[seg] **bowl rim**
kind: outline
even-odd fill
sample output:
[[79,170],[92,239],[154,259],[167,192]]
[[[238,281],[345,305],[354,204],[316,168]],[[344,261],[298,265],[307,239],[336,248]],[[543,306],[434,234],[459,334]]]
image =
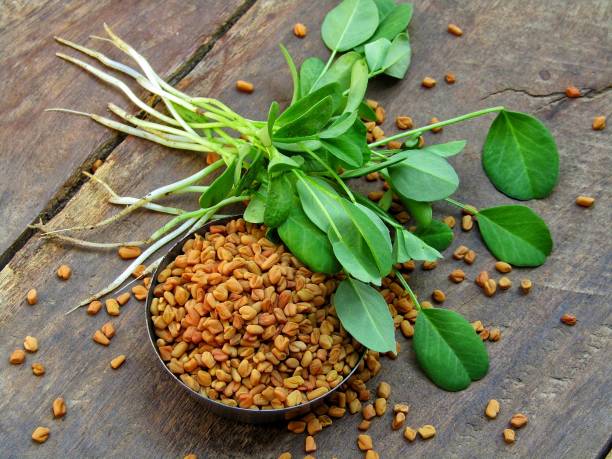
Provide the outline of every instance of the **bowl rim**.
[[158,275],[182,250],[183,245],[197,234],[204,236],[212,225],[224,225],[235,219],[243,218],[243,214],[235,214],[209,221],[197,230],[188,234],[176,242],[166,253],[151,276],[151,282],[149,286],[144,308],[147,333],[151,345],[159,363],[168,375],[191,395],[202,402],[211,404],[213,407],[238,414],[247,414],[251,416],[277,416],[285,415],[286,419],[291,419],[291,414],[299,411],[303,412],[307,408],[311,408],[319,404],[346,383],[357,370],[367,351],[366,347],[362,345],[360,356],[356,364],[340,383],[324,394],[306,402],[291,407],[264,409],[254,409],[228,405],[217,400],[205,396],[186,385],[178,376],[171,372],[162,358],[156,344],[157,337],[154,332],[154,326],[151,319],[150,306],[154,296],[154,288],[158,283],[157,279]]

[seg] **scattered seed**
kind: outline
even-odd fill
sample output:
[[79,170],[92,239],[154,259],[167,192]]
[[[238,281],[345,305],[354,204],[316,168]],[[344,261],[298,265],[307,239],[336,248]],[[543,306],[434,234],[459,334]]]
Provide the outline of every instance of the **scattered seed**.
[[385,136],[384,130],[378,126],[375,126],[373,130],[372,131],[373,138],[377,141],[383,139]]
[[592,129],[595,130],[601,130],[605,129],[606,125],[606,116],[601,115],[603,116],[598,116],[594,117],[592,124]]
[[485,410],[485,414],[488,418],[493,419],[495,419],[499,413],[500,409],[500,405],[498,401],[494,399],[491,399],[487,404]]
[[96,330],[96,331],[93,336],[93,340],[97,343],[106,346],[110,345],[110,341],[100,330]]
[[402,320],[400,324],[400,329],[403,335],[407,338],[411,338],[414,334],[414,327],[410,322],[409,320]]
[[434,426],[432,425],[425,425],[417,429],[419,434],[423,440],[426,440],[431,438],[435,436],[436,434],[436,430]]
[[406,417],[406,415],[402,412],[396,412],[393,418],[391,426],[393,430],[399,430],[403,425],[405,421]]
[[54,418],[59,418],[63,417],[66,413],[67,412],[67,408],[64,399],[60,397],[54,400],[52,404],[52,410]]
[[394,413],[402,413],[405,415],[407,415],[409,411],[409,405],[401,403],[397,403],[399,404],[395,404],[393,410]]
[[141,251],[140,247],[134,246],[123,246],[118,249],[118,253],[119,257],[125,260],[134,259],[141,255]]
[[481,321],[479,320],[472,322],[472,326],[477,333],[480,333],[484,328],[484,327]]
[[309,453],[311,452],[315,452],[317,448],[315,440],[313,436],[309,435],[308,435],[305,440],[305,452]]
[[575,315],[569,314],[566,313],[561,316],[560,321],[566,325],[570,326],[574,326],[577,322],[577,319]]
[[363,419],[358,425],[358,430],[362,431],[366,431],[370,428],[371,422],[371,421]]
[[94,162],[91,169],[94,174],[104,163],[104,161],[100,159],[98,159],[94,161]]
[[387,400],[384,398],[377,398],[374,405],[375,411],[377,416],[383,416],[386,411],[387,407]]
[[487,271],[481,271],[477,276],[475,279],[475,282],[479,287],[484,288],[489,279],[489,275]]
[[72,271],[70,267],[67,265],[62,265],[58,268],[57,272],[57,276],[62,280],[68,280],[71,276]]
[[523,279],[522,281],[521,279],[520,287],[521,291],[525,294],[528,294],[532,288],[532,284],[531,280],[527,279]]
[[137,300],[141,301],[145,300],[148,293],[148,289],[145,286],[141,285],[137,285],[132,288],[132,292]]
[[595,200],[595,198],[589,196],[585,196],[581,195],[576,198],[576,204],[582,207],[586,208],[590,207],[594,204]]
[[511,444],[515,442],[515,431],[511,429],[504,429],[503,434],[503,438],[506,444]]
[[387,144],[387,148],[391,150],[397,150],[402,148],[402,142],[393,140],[395,141],[389,141]]
[[354,414],[360,411],[361,411],[361,402],[359,399],[355,399],[350,402],[349,403],[349,412],[352,414]]
[[570,86],[566,88],[565,93],[567,97],[572,98],[577,98],[581,97],[581,92],[577,87],[573,86]]
[[438,303],[442,303],[445,301],[446,297],[443,291],[439,290],[440,289],[436,289],[432,292],[432,296],[431,294],[433,300]]
[[508,273],[512,271],[512,267],[511,265],[507,263],[502,261],[499,261],[495,263],[495,268],[498,272],[503,273]]
[[516,429],[520,429],[528,423],[528,419],[527,416],[521,413],[518,413],[513,415],[510,421],[510,425]]
[[444,216],[443,222],[451,229],[455,227],[456,223],[456,221],[454,217],[452,216],[446,216],[445,218]]
[[365,459],[379,459],[380,457],[378,453],[373,450],[368,450],[365,455]]
[[31,366],[33,374],[36,376],[43,376],[45,373],[45,368],[43,364],[39,362],[35,362]]
[[412,129],[414,125],[413,126],[413,121],[411,117],[409,116],[397,116],[395,121],[398,129],[403,130]]
[[436,268],[437,266],[437,262],[435,261],[424,261],[422,264],[422,269],[425,270],[432,270]]
[[254,85],[251,83],[247,81],[242,80],[238,80],[236,83],[236,89],[241,92],[246,93],[252,93],[254,90]]
[[[432,117],[429,122],[430,126],[432,124],[438,123],[441,121],[436,117]],[[431,129],[431,131],[434,133],[438,133],[442,131],[444,129],[441,127],[436,127]]]
[[384,192],[382,191],[372,191],[367,194],[368,198],[372,201],[377,202],[381,200],[384,194]]
[[491,328],[489,335],[489,340],[495,342],[499,341],[501,338],[501,331],[499,328],[495,327],[493,328]]
[[129,300],[131,296],[132,295],[128,292],[125,292],[117,297],[116,300],[118,303],[118,304],[122,306],[126,304]]
[[304,432],[306,427],[306,423],[303,421],[290,421],[287,426],[288,430],[293,433],[299,434]]
[[367,404],[363,407],[362,411],[362,415],[363,419],[368,420],[370,420],[376,416],[376,413],[373,405],[371,404]]
[[383,124],[386,118],[386,113],[384,109],[381,105],[378,105],[375,110],[376,118],[376,124],[381,125],[379,124]]
[[373,448],[373,444],[372,439],[369,435],[365,434],[360,434],[358,437],[357,443],[360,450],[363,451],[371,450]]
[[102,303],[98,300],[94,300],[88,305],[87,310],[87,314],[90,315],[95,315],[99,312],[102,307]]
[[462,218],[461,223],[461,227],[463,231],[470,231],[473,227],[473,219],[471,215],[464,215]]
[[48,439],[50,432],[49,428],[39,426],[34,430],[31,437],[33,441],[37,442],[38,443],[43,443]]
[[484,341],[488,340],[490,336],[490,332],[489,329],[485,328],[479,333],[479,337],[480,337],[482,341]]
[[455,24],[449,23],[448,26],[448,32],[458,37],[463,35],[463,32],[461,28]]
[[26,300],[29,305],[33,305],[37,304],[38,301],[37,290],[33,288],[27,292],[26,296]]
[[116,299],[110,298],[105,301],[106,309],[108,315],[113,316],[118,316],[120,313],[120,308],[119,304]]
[[436,80],[428,76],[429,77],[425,77],[422,81],[422,86],[428,89],[429,89],[433,88],[436,84]]
[[111,360],[110,364],[111,368],[116,369],[120,367],[125,361],[126,360],[126,356],[122,354],[123,355],[120,355]]
[[328,415],[334,418],[340,418],[344,416],[346,412],[346,408],[342,408],[337,406],[333,406],[329,408]]
[[497,284],[495,280],[496,279],[488,279],[483,288],[484,292],[486,296],[491,297],[496,293],[497,288]]
[[453,84],[456,82],[456,78],[455,74],[451,72],[447,72],[444,77],[447,84]]
[[115,334],[115,330],[114,325],[110,322],[106,322],[101,328],[102,333],[108,338],[111,339]]
[[25,361],[26,355],[24,351],[20,349],[15,349],[11,354],[9,358],[9,363],[16,365],[22,364]]
[[318,418],[314,418],[307,422],[307,424],[306,429],[309,435],[313,435],[323,430],[320,422]]
[[212,152],[208,152],[206,156],[206,164],[209,165],[213,164],[214,163],[220,159],[220,155],[216,153]]
[[[198,459],[197,455],[193,453],[192,453],[185,455],[183,459]],[[291,456],[287,457],[282,459],[291,459]],[[281,459],[282,454],[280,457],[279,455],[279,459]]]
[[378,101],[371,99],[366,99],[366,103],[372,110],[376,110],[376,109],[379,105]]
[[466,264],[470,265],[474,263],[475,260],[477,255],[475,251],[471,250],[468,250],[468,251],[463,258],[463,260]]
[[463,260],[465,256],[468,252],[469,248],[463,245],[460,245],[453,253],[453,258],[457,260]]
[[380,177],[379,173],[377,172],[373,172],[368,174],[365,176],[366,181],[372,182],[377,181]]
[[403,434],[404,438],[410,442],[412,442],[416,439],[417,433],[417,431],[416,431],[410,427],[405,427]]
[[449,275],[449,280],[450,280],[455,283],[460,283],[464,281],[465,279],[465,272],[460,269],[454,269]]
[[502,290],[507,290],[511,288],[512,284],[511,280],[507,277],[505,276],[503,276],[499,279],[498,284],[499,288]]
[[424,136],[420,135],[418,139],[418,148],[423,148],[425,145],[425,140]]
[[292,459],[292,454],[289,452],[282,452],[278,457],[278,459]]
[[28,335],[28,336],[25,337],[23,344],[24,349],[28,352],[35,353],[38,349],[38,340],[34,337]]
[[293,32],[296,37],[300,38],[304,38],[307,34],[308,30],[306,26],[304,24],[300,23],[296,23],[293,28]]

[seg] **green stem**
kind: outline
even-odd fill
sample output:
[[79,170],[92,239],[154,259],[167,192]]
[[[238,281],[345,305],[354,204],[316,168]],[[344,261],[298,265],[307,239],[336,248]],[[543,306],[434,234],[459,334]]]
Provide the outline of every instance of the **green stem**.
[[411,298],[415,306],[419,312],[420,312],[422,308],[416,296],[404,278],[400,273],[396,271],[396,276],[400,282]]
[[469,214],[474,215],[478,213],[478,210],[474,207],[470,205],[464,204],[455,200],[451,198],[445,198],[445,202],[446,201],[464,210],[469,213]]
[[337,50],[333,50],[324,68],[315,81],[312,85],[311,88],[315,88],[317,86],[316,85],[329,68],[337,52]]
[[300,144],[305,151],[316,161],[323,166],[326,170],[337,182],[342,188],[353,203],[356,203],[355,197],[351,191],[339,175],[331,169],[331,167],[313,152],[302,144]]
[[490,113],[497,112],[504,110],[504,106],[496,106],[456,117],[443,121],[400,133],[390,137],[385,138],[369,144],[368,147],[374,147],[388,143],[390,141],[396,140],[408,137],[415,137],[435,128],[442,127],[458,123],[459,122],[485,115]]

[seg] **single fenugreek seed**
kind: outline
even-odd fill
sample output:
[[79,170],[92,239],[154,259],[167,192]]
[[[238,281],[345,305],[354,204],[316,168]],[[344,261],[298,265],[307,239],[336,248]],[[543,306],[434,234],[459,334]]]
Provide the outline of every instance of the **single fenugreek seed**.
[[340,418],[344,416],[346,412],[346,408],[342,408],[338,406],[331,406],[328,411],[328,415],[334,418]]
[[485,328],[479,333],[479,335],[482,341],[484,341],[488,340],[490,336],[490,332],[489,329]]
[[400,329],[405,338],[411,338],[414,334],[414,327],[410,322],[409,320],[402,320],[400,324]]
[[479,287],[484,288],[484,287],[489,279],[489,275],[487,271],[481,271],[477,276],[475,279],[475,282]]
[[409,405],[401,403],[397,403],[399,404],[395,404],[393,410],[394,413],[402,413],[405,415],[407,415],[409,411]]
[[515,442],[515,431],[511,429],[504,429],[503,434],[504,443],[511,444]]
[[460,269],[454,269],[449,275],[449,280],[450,280],[455,283],[460,283],[464,281],[465,279],[465,272]]
[[36,376],[41,376],[45,374],[45,368],[43,364],[39,362],[34,362],[31,367],[33,374]]
[[376,110],[376,109],[379,105],[378,101],[371,99],[366,99],[366,103],[372,110]]
[[433,300],[438,303],[442,303],[445,301],[446,297],[443,291],[439,290],[440,289],[436,289],[432,292],[432,296],[431,294]]
[[499,288],[502,290],[507,290],[511,288],[512,284],[511,280],[507,277],[505,276],[503,276],[499,279],[498,284]]
[[595,200],[593,197],[581,195],[577,197],[575,201],[577,205],[583,207],[587,208],[590,207],[594,204]]
[[123,355],[120,355],[111,360],[110,364],[111,368],[116,369],[120,367],[125,361],[126,360],[126,356],[122,354]]
[[362,431],[366,431],[370,428],[371,422],[372,421],[366,420],[362,420],[358,425],[358,430]]
[[386,118],[386,113],[384,108],[380,105],[378,105],[375,110],[376,118],[376,124],[381,125],[379,124],[383,124]]
[[120,308],[119,304],[116,299],[112,298],[105,300],[106,310],[108,315],[113,316],[118,316],[120,313]]
[[500,405],[498,401],[494,399],[491,399],[487,404],[485,410],[485,415],[490,419],[495,419],[499,413],[500,411]]
[[522,281],[521,279],[520,287],[521,291],[525,294],[528,294],[532,288],[532,284],[531,280],[527,279],[523,279]]
[[447,28],[448,32],[455,36],[459,37],[463,35],[463,31],[462,30],[459,26],[455,24],[449,23]]
[[388,399],[391,393],[391,385],[386,382],[383,381],[378,384],[377,389],[377,396],[385,399]]
[[375,140],[380,140],[384,138],[385,136],[384,130],[378,126],[375,126],[373,130],[372,129],[372,134]]
[[418,427],[418,432],[422,439],[425,440],[429,439],[435,436],[436,434],[436,430],[434,426],[432,425],[425,425],[419,428]]
[[101,159],[96,159],[93,164],[91,169],[94,174],[104,163],[105,162]]
[[443,222],[450,228],[452,229],[456,225],[456,221],[454,217],[452,216],[447,216],[443,218]]
[[493,279],[488,279],[483,288],[483,290],[486,296],[491,297],[496,293],[497,288],[497,284],[495,280]]
[[[436,117],[432,117],[429,122],[428,124],[435,124],[440,122],[440,120]],[[444,129],[441,127],[436,127],[431,129],[431,131],[434,133],[438,133],[442,131]]]
[[473,250],[468,250],[468,251],[463,258],[463,261],[467,264],[469,265],[473,264],[477,256],[476,252]]
[[391,150],[394,150],[401,149],[403,144],[399,141],[395,141],[395,140],[387,143],[387,148]]
[[[183,459],[198,459],[198,456],[194,453],[190,453],[190,454],[185,455]],[[285,459],[291,459],[290,455],[289,457]],[[279,458],[280,459],[280,455]]]
[[319,432],[322,431],[323,428],[318,418],[314,417],[316,418],[314,418],[307,422],[307,426],[306,429],[309,435],[314,435]]
[[384,194],[384,192],[382,191],[370,191],[367,196],[371,201],[377,202],[381,200]]
[[374,408],[377,416],[383,416],[386,411],[387,406],[387,402],[386,399],[381,397],[382,398],[377,398],[375,401]]
[[287,426],[288,430],[293,433],[299,434],[304,432],[306,427],[306,422],[302,421],[290,421]]
[[94,300],[88,305],[87,310],[87,314],[90,315],[95,315],[99,312],[102,307],[102,303],[98,300]]
[[140,247],[136,246],[123,246],[118,249],[118,253],[119,257],[125,260],[132,259],[134,259],[141,255],[141,251]]
[[315,439],[312,435],[308,435],[305,440],[305,452],[309,453],[311,452],[315,452],[317,448],[316,445]]
[[38,349],[38,340],[34,337],[28,335],[28,336],[25,337],[23,344],[24,349],[28,352],[35,353]]
[[423,79],[421,83],[423,87],[429,89],[433,88],[436,84],[436,80],[428,76]]
[[[129,292],[125,292],[117,297],[116,299],[119,305],[123,306],[124,305],[128,302],[131,296],[131,295]],[[184,301],[182,304],[179,302],[179,304],[183,305],[184,305]],[[181,287],[177,287],[177,289],[179,288]]]
[[292,459],[292,454],[289,452],[284,452],[280,454],[277,459]]
[[64,264],[59,267],[56,274],[61,280],[68,280],[71,276],[72,271],[70,267],[69,266]]
[[469,248],[463,245],[458,246],[453,253],[453,258],[456,260],[463,260],[465,256],[468,252]]
[[560,321],[564,324],[569,326],[573,326],[577,323],[577,319],[574,315],[566,313],[561,316]]
[[422,301],[421,303],[421,307],[425,309],[429,309],[433,308],[433,306],[431,302],[427,301]]
[[252,93],[254,90],[254,85],[250,82],[242,80],[238,80],[236,83],[236,89],[241,92],[246,93]]
[[365,176],[366,181],[373,182],[373,181],[377,181],[380,177],[379,173],[377,172],[373,172],[368,174]]
[[37,304],[38,301],[37,290],[33,288],[27,292],[26,296],[26,300],[29,305],[33,305]]
[[33,432],[31,437],[33,441],[34,441],[38,443],[44,443],[48,438],[51,430],[45,427],[39,426]]
[[406,416],[403,412],[396,412],[393,418],[391,426],[393,430],[397,430],[401,428],[405,422]]
[[511,265],[507,263],[502,261],[499,261],[495,263],[495,269],[499,272],[504,274],[508,273],[512,271],[512,267]]
[[25,361],[26,355],[24,351],[20,349],[15,349],[11,354],[9,358],[9,363],[16,365],[22,364]]
[[373,444],[372,439],[369,435],[365,434],[360,434],[358,437],[357,442],[358,446],[361,451],[367,451],[372,449],[373,448]]
[[510,421],[510,424],[513,428],[518,429],[522,428],[524,426],[528,423],[528,419],[527,416],[521,413],[518,413],[513,415]]
[[455,74],[451,72],[447,72],[444,77],[447,84],[453,84],[456,82],[456,78]]
[[110,345],[110,341],[100,330],[96,330],[96,331],[93,336],[93,340],[97,343],[106,346]]
[[425,270],[432,270],[436,268],[437,264],[437,262],[435,261],[424,261],[422,264],[422,269]]
[[495,342],[499,341],[501,338],[501,331],[499,328],[495,327],[493,329],[492,327],[489,333],[489,340]]
[[115,335],[115,330],[114,326],[111,322],[107,322],[100,329],[105,336],[110,339]]
[[52,411],[54,418],[60,418],[66,415],[67,409],[64,399],[61,397],[57,397],[52,403]]
[[368,450],[365,455],[365,459],[380,459],[380,457],[378,453],[373,450]]
[[410,427],[405,427],[403,435],[404,435],[404,438],[410,442],[412,442],[416,439],[417,433],[415,430]]
[[473,219],[471,215],[464,215],[462,218],[461,223],[461,227],[463,231],[470,231],[473,227]]
[[606,116],[601,115],[603,116],[598,116],[594,117],[592,124],[592,129],[595,130],[601,130],[605,129],[606,125]]
[[581,90],[574,86],[570,86],[566,88],[565,93],[567,97],[572,98],[577,98],[581,97]]
[[296,23],[293,28],[293,32],[295,36],[299,38],[303,38],[307,35],[308,31],[307,27],[304,24],[300,23]]
[[362,415],[363,419],[368,420],[370,420],[376,416],[376,412],[373,405],[371,404],[367,404],[363,407],[362,411]]
[[403,130],[412,129],[413,127],[413,121],[411,117],[409,116],[397,116],[395,121],[398,129]]
[[480,333],[483,329],[484,331],[484,327],[481,321],[479,320],[475,320],[477,321],[472,322],[472,326],[475,331],[475,332]]

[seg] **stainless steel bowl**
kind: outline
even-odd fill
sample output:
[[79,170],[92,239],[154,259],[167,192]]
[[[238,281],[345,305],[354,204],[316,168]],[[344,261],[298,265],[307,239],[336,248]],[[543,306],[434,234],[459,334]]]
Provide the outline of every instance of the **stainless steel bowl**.
[[[321,404],[348,380],[357,369],[361,360],[367,351],[364,347],[359,362],[344,379],[341,383],[324,395],[305,403],[292,407],[278,409],[256,410],[229,406],[215,400],[210,399],[193,390],[186,385],[174,374],[170,371],[161,357],[156,345],[156,337],[150,311],[150,306],[154,297],[153,292],[157,282],[158,274],[182,252],[182,247],[188,239],[193,238],[193,233],[175,244],[164,257],[153,275],[145,304],[145,319],[150,343],[160,365],[170,378],[211,411],[221,416],[242,422],[256,424],[285,421],[307,414],[310,410]],[[203,226],[197,233],[204,236],[211,225],[226,224],[233,219],[241,218],[241,214],[213,221]]]

